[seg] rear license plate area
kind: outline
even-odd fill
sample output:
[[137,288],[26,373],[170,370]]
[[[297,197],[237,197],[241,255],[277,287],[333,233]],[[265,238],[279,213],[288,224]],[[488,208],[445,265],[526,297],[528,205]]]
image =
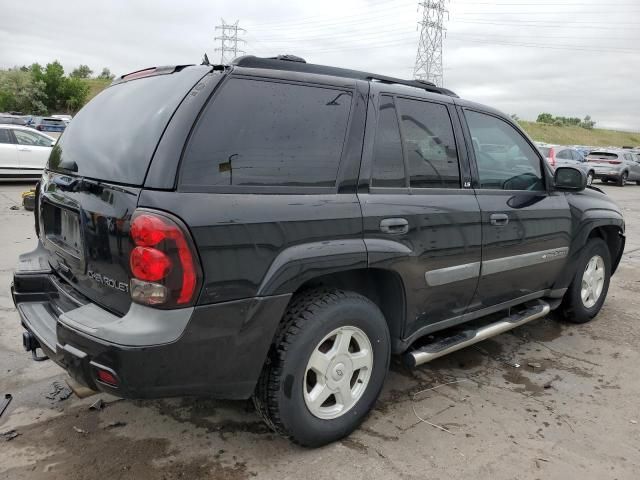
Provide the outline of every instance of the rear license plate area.
[[79,261],[82,259],[83,245],[80,224],[80,218],[77,212],[64,208],[53,205],[47,202],[43,202],[41,212],[42,221],[46,240],[58,249]]

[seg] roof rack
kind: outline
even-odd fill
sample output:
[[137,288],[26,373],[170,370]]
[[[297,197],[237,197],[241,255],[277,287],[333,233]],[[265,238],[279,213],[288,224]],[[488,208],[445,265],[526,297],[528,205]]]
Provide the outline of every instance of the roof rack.
[[431,92],[447,95],[453,97],[459,97],[453,92],[445,88],[439,87],[430,82],[422,80],[405,80],[393,77],[375,74],[354,70],[307,63],[303,58],[292,55],[281,55],[269,58],[246,55],[237,58],[233,60],[232,65],[249,68],[258,68],[302,72],[328,75],[370,81],[374,81],[389,84],[398,84],[417,88]]

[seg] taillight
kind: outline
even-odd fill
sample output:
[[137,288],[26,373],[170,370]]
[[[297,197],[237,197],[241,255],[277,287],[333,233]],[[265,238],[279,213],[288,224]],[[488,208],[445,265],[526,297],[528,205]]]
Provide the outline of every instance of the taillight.
[[618,165],[622,163],[622,161],[616,160],[612,160],[608,162],[609,164]]
[[43,126],[41,125],[37,125],[36,128],[37,130],[41,131],[43,130]]
[[556,166],[556,162],[555,151],[553,147],[550,147],[549,152],[549,162],[552,167],[554,167]]
[[180,221],[163,213],[158,213],[140,209],[133,214],[130,226],[130,235],[134,245],[129,260],[132,276],[130,287],[132,300],[144,304],[166,307],[184,306],[193,303],[201,276],[198,262],[189,233]]

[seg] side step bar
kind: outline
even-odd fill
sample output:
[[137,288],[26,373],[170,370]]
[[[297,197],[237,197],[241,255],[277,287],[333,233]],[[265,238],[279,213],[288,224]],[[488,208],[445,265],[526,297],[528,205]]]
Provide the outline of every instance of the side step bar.
[[405,363],[410,367],[415,367],[461,349],[505,332],[527,323],[545,316],[551,311],[550,305],[543,301],[537,300],[533,305],[518,313],[506,317],[496,322],[477,328],[464,330],[447,337],[438,340],[413,351],[407,352],[404,356]]

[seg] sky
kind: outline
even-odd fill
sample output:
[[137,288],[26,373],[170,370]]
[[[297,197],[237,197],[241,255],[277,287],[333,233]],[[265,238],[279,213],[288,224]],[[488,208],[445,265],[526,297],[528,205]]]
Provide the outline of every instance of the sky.
[[[244,52],[265,57],[288,52],[303,57],[309,62],[357,69],[404,78],[412,78],[418,43],[418,24],[422,15],[417,0],[279,0],[242,1],[236,0],[112,0],[100,2],[88,0],[30,0],[26,1],[0,0],[0,68],[59,60],[68,72],[81,63],[89,65],[98,74],[105,65],[118,75],[156,65],[199,63],[205,51],[212,62],[220,62],[217,24],[238,22]],[[449,12],[445,16],[446,37],[443,42],[444,85],[464,98],[482,103],[532,121],[542,112],[575,117],[592,116],[598,127],[640,131],[640,0],[496,0],[492,1],[452,0],[444,3]]]

